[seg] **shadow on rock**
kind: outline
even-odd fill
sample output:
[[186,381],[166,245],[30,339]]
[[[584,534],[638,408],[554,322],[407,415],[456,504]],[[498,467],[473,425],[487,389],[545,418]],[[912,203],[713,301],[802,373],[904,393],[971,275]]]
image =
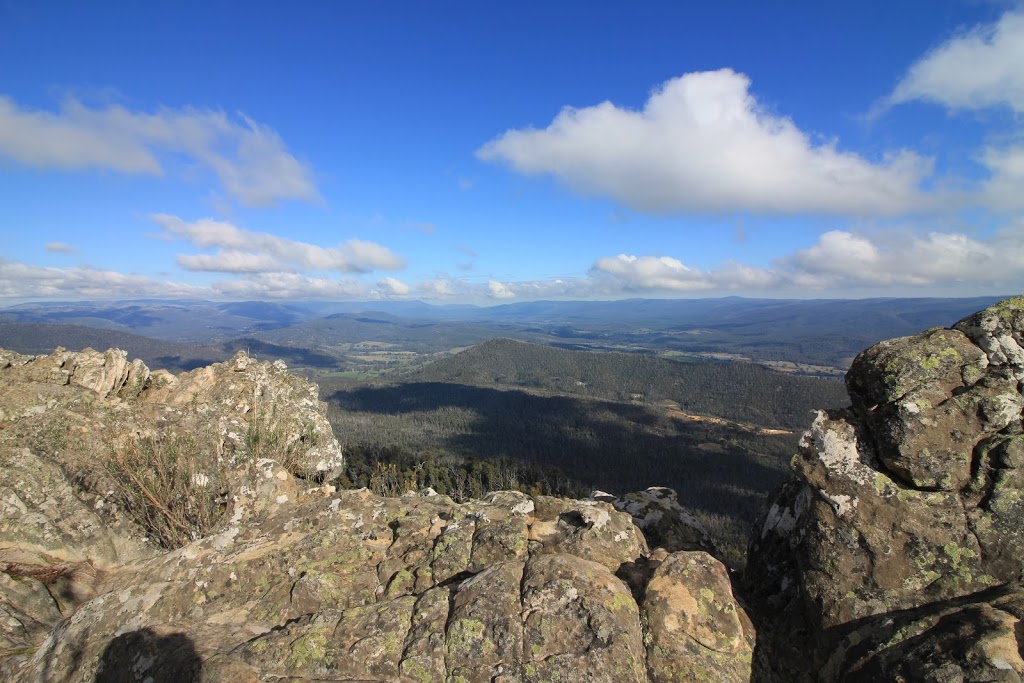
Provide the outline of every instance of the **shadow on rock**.
[[102,654],[94,683],[140,683],[144,681],[155,683],[198,683],[201,679],[203,665],[192,641],[183,633],[160,634],[146,628],[119,635],[109,643]]

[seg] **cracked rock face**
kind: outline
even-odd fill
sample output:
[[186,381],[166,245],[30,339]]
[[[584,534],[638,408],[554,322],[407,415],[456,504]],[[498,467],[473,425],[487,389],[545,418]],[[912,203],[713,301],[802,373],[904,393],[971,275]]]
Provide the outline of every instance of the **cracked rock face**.
[[[58,353],[31,358],[0,351],[0,679],[7,681],[195,681],[231,683],[265,681],[667,681],[750,681],[754,630],[732,593],[726,567],[705,552],[652,551],[631,516],[600,500],[576,501],[501,491],[462,505],[438,495],[379,498],[365,490],[337,492],[319,481],[342,463],[314,387],[287,374],[285,368],[245,357],[175,376],[128,362],[119,352]],[[217,471],[196,471],[186,480],[190,487],[223,486],[224,514],[205,534],[168,552],[106,493],[104,477],[84,467],[96,453],[142,439],[161,444],[202,431],[198,453],[217,463]]]
[[[184,657],[181,666],[201,664],[202,681],[313,680],[404,681],[690,681],[697,670],[716,670],[715,681],[749,681],[753,631],[733,597],[724,566],[702,552],[674,553],[655,561],[643,604],[639,606],[629,584],[616,575],[626,558],[643,559],[647,545],[629,517],[601,503],[540,498],[532,512],[516,512],[522,494],[501,493],[486,500],[459,505],[442,496],[386,499],[362,490],[315,496],[227,525],[222,531],[173,552],[118,568],[115,576],[53,632],[33,654],[8,659],[10,681],[35,681],[46,670],[53,681],[91,681],[98,672],[160,666],[175,670],[165,657]],[[111,654],[111,643],[123,637],[152,639],[187,636],[188,646],[161,653],[154,663],[140,658],[139,651]],[[649,621],[647,647],[641,617]]]
[[[1005,634],[1019,628],[1018,597],[1003,597],[998,604],[959,604],[964,597],[1017,584],[1024,569],[1024,480],[1019,469],[1024,460],[1022,379],[1024,375],[1024,296],[994,305],[946,329],[930,330],[915,336],[882,342],[858,355],[846,377],[852,408],[819,413],[792,464],[798,478],[781,489],[752,540],[746,581],[753,596],[797,637],[772,645],[779,679],[808,680],[801,650],[814,651],[822,680],[879,680],[853,671],[905,675],[910,658],[945,656],[942,676],[938,680],[1020,680],[1016,678],[976,678],[984,668],[1024,673],[1019,656],[1005,656]],[[889,630],[888,641],[872,654],[858,651],[859,658],[836,653],[865,649],[870,628],[880,633],[902,618],[903,627]],[[978,641],[973,649],[940,647],[955,632]],[[983,621],[957,631],[951,625],[966,614]]]

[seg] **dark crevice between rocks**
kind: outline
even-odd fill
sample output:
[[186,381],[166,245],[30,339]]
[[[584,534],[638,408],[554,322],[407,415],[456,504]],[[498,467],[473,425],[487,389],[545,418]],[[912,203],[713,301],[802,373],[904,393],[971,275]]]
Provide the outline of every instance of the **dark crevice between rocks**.
[[417,612],[421,602],[431,589],[428,589],[417,595],[409,614],[409,622],[403,642],[402,654],[399,659],[399,669],[403,663],[407,661],[411,653],[410,651],[415,643],[415,637],[414,637]]
[[[936,622],[963,607],[975,604],[991,604],[1000,599],[1011,595],[1021,587],[1013,584],[1003,584],[964,595],[923,604],[915,607],[862,617],[824,631],[821,635],[821,642],[826,646],[824,651],[830,653],[825,669],[833,674],[840,671],[846,672],[845,678],[849,679],[862,668],[864,664],[855,664],[853,669],[846,663],[869,662],[873,654],[880,654],[884,651],[887,641],[900,631],[916,622],[931,618]],[[1016,627],[1020,644],[1020,622]]]
[[454,668],[453,664],[449,659],[449,635],[455,612],[455,599],[457,592],[457,583],[461,583],[464,578],[458,578],[463,574],[468,574],[468,572],[461,572],[438,585],[448,590],[447,603],[447,612],[443,629],[445,670],[450,673]]
[[526,608],[527,574],[527,567],[532,556],[528,555],[527,560],[523,562],[519,585],[520,621],[522,632],[522,636],[520,640],[522,647],[520,660],[524,665],[533,661],[531,653],[528,646],[527,629],[527,619],[530,618]]
[[573,510],[559,514],[558,521],[570,527],[578,529],[585,529],[593,527],[593,523],[587,521],[579,511]]
[[626,585],[638,606],[642,606],[645,598],[646,588],[656,569],[661,564],[661,560],[651,560],[646,557],[640,557],[633,561],[623,562],[616,570],[614,574]]
[[294,592],[300,581],[306,576],[307,572],[301,571],[295,581],[292,582],[289,591],[289,595],[288,599],[290,604],[294,604]]
[[270,629],[241,642],[230,650],[229,654],[234,654],[240,652],[251,645],[271,634],[283,632],[295,625],[302,625],[311,621],[314,614],[304,614],[299,616],[287,619],[283,623],[274,625]]
[[435,587],[447,588],[453,586],[457,586],[463,582],[477,575],[480,572],[476,572],[465,570],[435,584]]
[[399,538],[398,530],[400,526],[400,521],[396,518],[387,522],[387,525],[391,532],[392,537],[386,552],[389,553]]
[[978,441],[972,451],[971,472],[971,480],[966,492],[978,496],[977,501],[973,506],[984,510],[988,510],[996,485],[999,471],[1007,468],[1002,464],[992,457],[992,452],[1005,440],[999,435]]
[[[854,429],[854,435],[858,445],[858,453],[863,464],[869,468],[887,477],[894,485],[903,490],[925,493],[932,493],[945,491],[937,486],[919,486],[907,481],[905,477],[885,464],[880,455],[882,450],[869,421],[856,407],[847,409],[849,412],[838,417],[847,417],[849,423]],[[833,412],[829,411],[829,418],[834,419]]]

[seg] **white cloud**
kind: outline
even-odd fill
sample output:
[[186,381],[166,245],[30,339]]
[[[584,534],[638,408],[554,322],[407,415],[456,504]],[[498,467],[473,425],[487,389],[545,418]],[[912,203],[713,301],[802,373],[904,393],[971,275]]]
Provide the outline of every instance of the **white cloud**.
[[960,286],[1004,292],[1024,288],[1024,220],[983,239],[953,232],[932,232],[921,235],[888,233],[883,240],[840,230],[826,232],[812,245],[780,259],[770,268],[759,268],[731,261],[716,269],[705,271],[686,266],[674,257],[626,256],[599,259],[594,265],[588,287],[591,292],[615,293],[722,292],[732,291],[805,294],[809,291],[841,293],[854,289],[898,287],[954,288]]
[[249,206],[268,206],[283,200],[320,201],[310,167],[294,157],[274,130],[243,115],[236,121],[222,112],[190,108],[160,108],[154,113],[134,112],[117,105],[92,109],[74,99],[67,99],[57,113],[22,108],[8,97],[0,96],[0,155],[33,167],[69,170],[106,169],[133,174],[163,175],[165,154],[183,156],[212,170],[226,191],[237,200]]
[[1005,211],[1017,211],[1024,210],[1024,146],[1015,146],[1004,149],[987,148],[982,156],[982,163],[990,170],[991,176],[982,183],[981,191],[986,206]]
[[997,23],[978,27],[943,43],[912,65],[889,98],[889,103],[896,104],[919,99],[936,102],[954,109],[970,108],[974,109],[1006,104],[1016,111],[1024,111],[1024,12],[1012,11],[1003,15]]
[[311,277],[294,273],[274,272],[276,273],[261,273],[237,279],[218,282],[212,286],[217,293],[228,298],[255,299],[292,299],[357,300],[370,298],[371,292],[358,282],[350,278],[337,280],[325,277]]
[[364,273],[379,269],[398,270],[405,266],[404,260],[384,246],[371,242],[354,239],[334,247],[325,247],[283,238],[267,233],[248,231],[223,221],[203,219],[189,223],[176,216],[158,213],[151,218],[165,230],[203,249],[217,249],[213,254],[178,254],[177,263],[186,270],[237,273],[247,273],[304,270],[321,270]]
[[78,251],[77,248],[62,242],[48,242],[45,246],[45,250],[50,253],[54,253],[69,254]]
[[594,271],[610,275],[622,283],[626,289],[687,291],[710,289],[713,285],[702,272],[686,266],[676,258],[666,257],[637,256],[621,254],[616,257],[599,259],[593,266]]
[[904,285],[917,286],[949,285],[957,283],[987,284],[1017,287],[1024,283],[1024,222],[996,232],[988,241],[961,234],[933,232],[922,235],[892,236],[884,243],[845,231],[836,230],[824,233],[814,245],[780,261],[777,268],[780,276],[794,286],[818,289]]
[[439,277],[432,280],[423,281],[416,284],[416,289],[424,298],[433,299],[446,299],[456,296],[456,291],[451,280]]
[[0,298],[28,299],[33,298],[64,299],[108,299],[150,297],[161,298],[200,298],[211,294],[209,289],[176,282],[157,280],[144,276],[84,267],[60,268],[35,266],[0,257]]
[[384,294],[392,296],[406,296],[412,291],[410,286],[392,277],[387,277],[377,283],[377,286],[382,290]]
[[513,298],[516,296],[510,287],[503,283],[495,280],[488,280],[487,293],[489,297],[500,299],[508,299]]
[[852,153],[839,151],[834,141],[816,145],[790,119],[766,113],[749,92],[750,81],[745,75],[726,70],[692,73],[668,81],[651,95],[642,111],[627,110],[608,102],[582,108],[565,107],[546,129],[510,130],[478,149],[477,156],[486,161],[504,161],[517,171],[528,175],[551,174],[581,193],[607,196],[640,211],[655,212],[748,210],[789,213],[816,212],[855,215],[898,214],[920,206],[925,200],[918,186],[931,171],[931,162],[908,151],[896,152],[876,164]]

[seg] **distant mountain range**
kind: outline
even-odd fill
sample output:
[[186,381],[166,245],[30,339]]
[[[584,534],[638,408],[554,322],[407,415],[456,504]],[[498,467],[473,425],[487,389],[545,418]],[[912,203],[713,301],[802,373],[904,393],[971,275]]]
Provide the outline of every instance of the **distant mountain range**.
[[[358,369],[363,365],[382,365],[362,352],[370,346],[413,354],[410,359],[479,344],[497,336],[571,349],[623,351],[633,353],[689,355],[698,358],[752,360],[758,362],[782,361],[815,367],[795,368],[814,375],[843,372],[857,352],[880,340],[910,334],[927,327],[948,326],[960,318],[995,301],[998,297],[951,299],[780,300],[727,297],[716,299],[585,301],[535,301],[487,307],[464,305],[432,305],[416,301],[328,302],[229,302],[142,300],[109,302],[57,302],[22,304],[0,309],[0,344],[28,352],[56,342],[69,348],[118,346],[144,349],[138,355],[148,361],[185,367],[220,358],[231,349],[262,344],[263,352],[315,369]],[[48,328],[28,328],[17,333],[11,324],[69,325],[64,332]],[[121,333],[145,336],[157,341],[122,340]],[[82,330],[107,330],[108,338]],[[184,346],[163,346],[157,342],[174,342]]]

